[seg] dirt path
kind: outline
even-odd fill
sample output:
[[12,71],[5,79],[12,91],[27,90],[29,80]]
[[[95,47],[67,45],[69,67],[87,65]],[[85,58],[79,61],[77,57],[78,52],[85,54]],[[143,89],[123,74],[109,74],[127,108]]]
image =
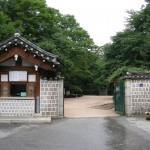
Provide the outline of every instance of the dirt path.
[[65,117],[100,117],[113,116],[117,116],[119,115],[115,113],[113,107],[113,103],[112,96],[81,96],[83,97],[73,98],[65,98],[64,105],[65,103],[65,111],[64,113]]

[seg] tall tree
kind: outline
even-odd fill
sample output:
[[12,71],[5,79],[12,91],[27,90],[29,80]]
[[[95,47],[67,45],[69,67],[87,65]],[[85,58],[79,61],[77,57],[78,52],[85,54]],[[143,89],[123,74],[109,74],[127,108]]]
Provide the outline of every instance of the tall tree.
[[[73,90],[76,92],[83,92],[87,93],[88,85],[92,85],[93,87],[97,87],[94,79],[99,77],[95,74],[99,67],[99,63],[96,64],[99,58],[96,53],[98,52],[99,47],[95,45],[93,41],[90,37],[88,33],[82,28],[80,26],[77,22],[74,16],[61,14],[57,9],[51,8],[47,6],[45,0],[0,0],[0,17],[2,18],[0,30],[0,35],[1,41],[9,37],[14,31],[14,29],[19,29],[24,37],[38,45],[42,48],[48,51],[59,55],[59,58],[62,65],[62,74],[65,78],[65,87],[67,87],[71,90]],[[7,30],[3,30],[3,26],[5,26]]]
[[112,39],[113,42],[107,47],[105,47],[104,56],[106,63],[105,68],[107,71],[108,69],[110,74],[107,74],[108,81],[111,82],[118,77],[124,74],[126,70],[127,72],[128,70],[133,71],[146,71],[150,69],[150,62],[149,64],[150,56],[149,48],[150,46],[149,42],[150,34],[150,12],[149,5],[144,6],[146,7],[142,7],[140,11],[129,11],[129,17],[127,20],[127,26],[125,30],[116,34]]
[[6,39],[9,35],[10,37],[10,33],[11,35],[13,30],[14,33],[15,27],[14,29],[14,24],[12,23],[10,18],[5,14],[1,11],[0,12],[0,40]]

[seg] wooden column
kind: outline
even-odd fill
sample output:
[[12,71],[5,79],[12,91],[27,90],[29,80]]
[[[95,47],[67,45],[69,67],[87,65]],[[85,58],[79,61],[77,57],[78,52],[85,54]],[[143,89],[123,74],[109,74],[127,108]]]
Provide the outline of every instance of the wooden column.
[[40,113],[40,77],[38,73],[37,74],[37,81],[36,85],[35,89],[36,87],[35,100],[35,113]]

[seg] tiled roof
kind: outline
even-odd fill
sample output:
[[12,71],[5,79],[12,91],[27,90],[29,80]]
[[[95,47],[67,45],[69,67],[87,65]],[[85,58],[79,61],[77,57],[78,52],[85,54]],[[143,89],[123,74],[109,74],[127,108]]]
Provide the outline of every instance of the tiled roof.
[[42,58],[44,61],[53,62],[57,64],[56,60],[58,56],[48,52],[44,50],[32,43],[26,39],[22,37],[21,37],[19,33],[15,33],[14,36],[8,39],[1,43],[0,44],[0,51],[3,50],[7,50],[8,47],[12,45],[16,46],[18,45],[22,45],[20,46],[24,47],[25,51],[28,51],[34,55]]
[[139,72],[141,73],[137,72],[127,72],[125,76],[124,75],[124,79],[150,79],[150,73],[145,73]]

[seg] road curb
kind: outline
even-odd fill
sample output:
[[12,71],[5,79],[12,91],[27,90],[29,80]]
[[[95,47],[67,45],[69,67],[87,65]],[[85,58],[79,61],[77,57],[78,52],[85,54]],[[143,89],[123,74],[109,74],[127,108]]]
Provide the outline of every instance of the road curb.
[[39,124],[37,123],[43,124],[47,124],[51,123],[51,117],[35,117],[25,118],[21,118],[17,117],[13,118],[2,117],[2,119],[0,116],[0,123],[23,123],[28,124],[29,123],[33,124],[31,123],[35,123]]

